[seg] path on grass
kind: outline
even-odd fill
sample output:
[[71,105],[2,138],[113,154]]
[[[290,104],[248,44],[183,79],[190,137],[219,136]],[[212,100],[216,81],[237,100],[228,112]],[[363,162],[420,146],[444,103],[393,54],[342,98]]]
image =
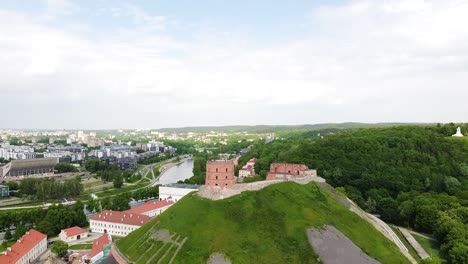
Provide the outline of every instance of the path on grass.
[[344,195],[340,193],[330,185],[326,183],[318,183],[318,187],[319,186],[329,194],[336,200],[352,211],[371,224],[381,233],[396,244],[404,256],[413,264],[417,264],[417,262],[411,255],[408,250],[403,243],[393,231],[386,223],[374,216],[366,212],[357,205],[351,200]]
[[426,259],[430,257],[429,255],[420,244],[407,229],[401,227],[397,227],[398,229],[420,257],[422,258],[420,259]]

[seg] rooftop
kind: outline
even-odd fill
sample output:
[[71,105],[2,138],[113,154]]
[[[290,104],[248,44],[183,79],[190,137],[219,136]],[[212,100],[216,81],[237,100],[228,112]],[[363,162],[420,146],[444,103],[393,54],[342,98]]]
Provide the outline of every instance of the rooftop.
[[149,216],[132,213],[122,212],[117,211],[105,210],[89,219],[91,220],[108,222],[117,223],[127,224],[130,225],[141,226],[148,222],[151,218]]
[[111,243],[111,239],[109,234],[106,233],[97,239],[93,241],[93,244],[90,257],[92,258],[97,255],[101,252],[103,251],[103,246],[107,245]]
[[0,263],[5,264],[13,264],[15,263],[37,245],[38,243],[47,238],[47,236],[34,229],[31,229],[24,235],[13,245],[9,248],[8,248],[6,252],[0,255]]
[[67,237],[76,236],[74,235],[82,234],[87,232],[86,230],[81,228],[77,226],[76,226],[69,228],[61,230],[64,231],[66,233]]
[[125,213],[131,214],[130,213],[136,214],[140,214],[161,208],[174,204],[175,203],[171,200],[162,200],[160,201],[155,201],[157,202],[151,201],[139,206],[123,212]]
[[169,183],[171,184],[167,184],[160,187],[168,187],[177,188],[194,189],[199,189],[200,187],[200,185],[185,184],[181,183]]

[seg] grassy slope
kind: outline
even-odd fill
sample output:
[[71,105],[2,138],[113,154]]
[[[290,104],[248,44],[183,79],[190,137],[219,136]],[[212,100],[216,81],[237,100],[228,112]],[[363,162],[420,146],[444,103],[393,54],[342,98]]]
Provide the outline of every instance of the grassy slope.
[[442,260],[441,261],[445,263],[446,261],[440,254],[440,244],[439,246],[438,242],[434,241],[419,235],[413,234],[413,236],[420,244],[426,251],[431,257],[437,257]]
[[328,224],[333,225],[342,232],[368,254],[383,263],[409,263],[392,242],[388,240],[368,223],[332,199],[313,183],[303,186],[290,182],[269,186],[258,192],[245,192],[241,194],[224,200],[216,201],[201,198],[196,195],[189,195],[148,224],[133,232],[128,236],[117,243],[120,250],[134,261],[135,244],[141,245],[144,240],[144,247],[148,247],[153,244],[147,237],[150,229],[154,226],[158,228],[164,228],[183,237],[189,238],[178,254],[174,263],[205,263],[212,252],[222,252],[235,263],[317,263],[316,256],[308,242],[306,235],[306,229],[312,227],[318,227]]

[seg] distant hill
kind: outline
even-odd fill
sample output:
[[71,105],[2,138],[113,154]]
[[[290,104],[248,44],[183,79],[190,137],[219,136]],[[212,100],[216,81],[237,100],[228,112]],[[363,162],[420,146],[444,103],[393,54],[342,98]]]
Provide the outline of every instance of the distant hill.
[[368,255],[382,263],[409,263],[394,244],[367,222],[341,205],[315,184],[300,185],[292,182],[286,182],[272,185],[256,192],[247,192],[222,200],[214,201],[202,198],[195,194],[189,195],[144,226],[117,242],[117,247],[132,263],[169,263],[172,258],[174,263],[206,263],[213,253],[219,253],[234,263],[319,263],[307,237],[307,229],[315,227],[319,228],[327,225],[335,227],[351,240]]
[[344,123],[334,123],[314,124],[292,125],[260,125],[250,126],[244,125],[222,126],[207,126],[191,127],[169,128],[164,128],[158,129],[155,131],[174,133],[186,133],[190,132],[199,133],[207,133],[212,131],[217,132],[232,132],[230,133],[239,132],[262,133],[272,133],[287,132],[293,130],[302,130],[306,131],[311,130],[320,130],[333,129],[338,130],[362,128],[383,127],[409,125],[428,125],[423,123],[361,123],[348,122]]

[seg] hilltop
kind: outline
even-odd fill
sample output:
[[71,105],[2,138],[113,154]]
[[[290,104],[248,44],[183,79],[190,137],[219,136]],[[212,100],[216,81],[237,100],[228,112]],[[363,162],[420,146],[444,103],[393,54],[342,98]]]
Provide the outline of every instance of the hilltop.
[[386,238],[367,222],[336,201],[314,183],[302,185],[291,182],[287,182],[272,185],[255,192],[245,192],[227,199],[214,201],[203,198],[194,193],[185,197],[152,221],[117,242],[118,249],[133,263],[156,263],[157,259],[162,259],[161,263],[169,263],[173,257],[173,263],[206,263],[213,253],[221,253],[233,263],[319,263],[307,237],[307,230],[311,228],[322,228],[326,226],[332,226],[340,231],[371,257],[383,263],[409,263],[393,243]]

